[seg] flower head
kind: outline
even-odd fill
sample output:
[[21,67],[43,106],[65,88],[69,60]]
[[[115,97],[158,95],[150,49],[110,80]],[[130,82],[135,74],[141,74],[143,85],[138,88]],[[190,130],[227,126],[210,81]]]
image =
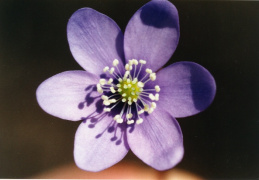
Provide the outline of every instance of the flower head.
[[184,150],[182,133],[179,125],[175,118],[194,115],[206,109],[211,103],[215,95],[216,87],[213,77],[204,67],[192,62],[177,62],[165,68],[160,69],[169,59],[176,49],[179,38],[179,24],[177,8],[167,0],[152,0],[139,9],[130,20],[123,35],[120,29],[112,19],[90,8],[82,8],[75,12],[68,22],[67,33],[70,49],[75,59],[86,71],[67,71],[56,75],[43,82],[37,89],[37,99],[41,107],[50,114],[66,120],[76,121],[83,120],[75,135],[74,156],[76,164],[82,169],[90,171],[99,171],[109,167],[120,161],[127,153],[131,149],[142,161],[158,170],[164,170],[174,167],[182,159]]

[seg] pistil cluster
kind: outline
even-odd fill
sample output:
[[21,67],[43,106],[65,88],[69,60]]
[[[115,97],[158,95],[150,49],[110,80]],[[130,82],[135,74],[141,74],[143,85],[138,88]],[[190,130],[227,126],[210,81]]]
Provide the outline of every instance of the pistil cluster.
[[[143,122],[143,118],[141,118],[141,114],[145,112],[149,114],[153,112],[157,106],[155,101],[159,100],[160,87],[157,84],[154,88],[146,89],[145,86],[147,82],[156,80],[156,73],[151,70],[152,69],[147,68],[144,70],[143,66],[147,62],[144,60],[138,60],[134,59],[130,60],[125,66],[125,71],[123,75],[118,66],[119,62],[116,58],[113,62],[113,67],[106,66],[102,71],[109,74],[110,78],[104,79],[102,78],[97,85],[97,91],[103,95],[101,97],[105,106],[104,111],[109,112],[119,104],[123,104],[120,114],[115,115],[113,119],[118,123],[126,122],[128,124],[140,124]],[[144,74],[141,71],[145,71],[144,75],[140,78],[140,74]],[[135,106],[136,112],[131,109]]]

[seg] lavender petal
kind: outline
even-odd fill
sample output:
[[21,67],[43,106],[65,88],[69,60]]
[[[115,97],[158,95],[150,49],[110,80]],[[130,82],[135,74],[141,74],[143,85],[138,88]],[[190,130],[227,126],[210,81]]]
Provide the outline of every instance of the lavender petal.
[[43,82],[38,88],[36,92],[37,101],[43,110],[52,115],[66,120],[70,120],[75,121],[80,120],[85,117],[92,113],[97,111],[101,107],[97,107],[96,102],[101,98],[94,98],[100,96],[96,91],[95,87],[98,82],[98,78],[85,71],[67,71],[53,76]]
[[176,48],[178,43],[180,30],[179,29],[179,19],[177,10],[173,4],[168,1],[162,0],[158,0],[154,1],[151,1],[139,9],[133,16],[130,20],[126,28],[124,40],[124,48],[126,60],[127,61],[131,59],[143,59],[147,61],[147,66],[154,71],[158,70],[160,68],[167,62],[174,52]]
[[104,117],[100,116],[93,119],[91,118],[80,124],[75,136],[74,151],[74,156],[75,162],[79,168],[89,171],[97,172],[107,168],[117,163],[124,158],[127,153],[129,149],[127,142],[125,138],[125,128],[120,127],[115,124],[111,116],[106,116]]
[[127,133],[129,145],[134,154],[140,158],[144,162],[154,168],[158,170],[165,170],[169,169],[173,167],[180,162],[183,156],[184,151],[183,146],[183,139],[181,130],[179,125],[177,121],[168,113],[159,108],[155,110],[152,114],[146,116],[142,124],[135,125],[133,132],[128,131]]
[[82,8],[75,12],[71,17],[68,23],[67,28],[67,35],[70,48],[72,54],[77,62],[87,71],[98,75],[102,74],[103,68],[106,66],[111,66],[114,59],[118,59],[120,62],[119,67],[122,68],[124,59],[123,46],[123,35],[120,29],[116,23],[111,19],[107,16],[96,11],[90,8]]
[[216,91],[216,86],[215,81],[213,77],[207,69],[198,64],[191,62],[177,62],[163,69],[157,73],[157,80],[156,82],[161,88],[159,100],[157,103],[158,106],[168,111],[172,116],[177,117],[185,117],[193,115],[198,113],[206,109],[212,102],[214,98]]

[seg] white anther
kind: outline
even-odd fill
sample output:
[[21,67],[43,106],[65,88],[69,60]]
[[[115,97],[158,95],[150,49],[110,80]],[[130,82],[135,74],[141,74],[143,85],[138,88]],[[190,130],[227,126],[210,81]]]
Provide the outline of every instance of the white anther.
[[106,112],[110,112],[111,110],[111,108],[104,108],[105,113]]
[[129,60],[129,65],[131,66],[133,63],[133,59],[131,60]]
[[134,84],[139,80],[137,78],[133,78],[135,79],[131,82]]
[[154,110],[155,109],[151,107],[148,111],[149,114],[151,114]]
[[123,79],[127,79],[128,75],[129,77],[130,72],[128,71],[126,71],[124,75]]
[[132,101],[129,100],[128,103],[128,105],[132,105]]
[[144,109],[142,109],[139,111],[138,112],[139,115],[143,113],[144,113]]
[[155,87],[156,92],[160,92],[161,89],[160,88],[157,84]]
[[104,100],[108,100],[108,96],[104,95],[103,95],[100,97]]
[[109,100],[104,100],[103,103],[104,105],[109,106],[111,103],[110,104]]
[[123,93],[122,96],[125,97],[126,97],[126,93]]
[[126,99],[124,98],[123,97],[122,102],[126,102]]
[[131,95],[135,95],[135,92],[131,92]]
[[144,87],[144,83],[143,82],[139,82],[137,83],[138,87],[142,87],[140,88]]
[[134,120],[128,120],[127,123],[129,125],[134,123]]
[[120,118],[121,118],[119,114],[115,115],[116,116],[112,119],[116,120]]
[[130,71],[130,65],[128,64],[125,65],[125,70],[128,71]]
[[103,89],[101,88],[97,88],[98,93],[103,93]]
[[123,87],[125,89],[127,89],[128,87],[125,83]]
[[126,115],[126,118],[129,119],[133,117],[133,115],[134,114],[130,113]]
[[103,72],[105,72],[109,70],[109,67],[107,65],[103,70]]
[[140,117],[136,122],[137,124],[141,124],[143,121],[142,117],[141,119]]
[[112,80],[114,79],[110,78],[107,83],[110,84],[114,81]]
[[137,65],[138,65],[138,61],[135,59],[133,59],[132,62],[132,64]]
[[111,103],[115,103],[116,101],[116,99],[110,99],[109,102]]
[[116,120],[118,124],[119,123],[123,123],[123,119],[121,118],[120,118]]
[[143,90],[143,88],[140,88],[139,91],[142,92]]
[[150,79],[153,81],[156,80],[156,73],[151,73],[150,75]]
[[130,84],[129,84],[127,85],[129,89],[132,85]]
[[122,82],[122,79],[120,78],[117,80],[120,82]]
[[100,79],[99,82],[101,85],[105,85],[106,84],[106,80],[104,79]]
[[139,63],[144,64],[146,64],[146,61],[144,60],[139,60]]
[[120,62],[116,59],[114,59],[113,64],[113,66],[117,66],[119,63]]
[[128,77],[127,82],[128,83],[130,83],[130,79]]
[[154,95],[150,93],[149,96],[149,97],[151,100],[155,100],[155,96]]
[[118,92],[121,92],[123,90],[120,88],[119,87]]
[[151,103],[151,107],[155,109],[156,108],[156,104],[157,103],[153,102]]
[[159,94],[157,92],[155,95],[155,100],[158,101],[159,99]]
[[131,101],[133,99],[130,97],[128,97],[128,100]]
[[146,69],[146,73],[147,73],[151,74],[152,72],[152,70],[148,68]]
[[97,86],[97,90],[99,93],[103,93],[103,90],[100,84],[98,82]]
[[132,101],[137,102],[137,99],[135,98],[132,99],[134,100]]
[[112,67],[109,72],[111,73],[109,74],[113,74],[114,70],[115,70],[114,67]]
[[121,84],[118,84],[115,86],[120,87],[121,87]]
[[149,110],[149,106],[150,105],[146,104],[144,106],[144,111],[148,111]]
[[114,93],[117,91],[113,88],[115,87],[110,87],[111,92]]

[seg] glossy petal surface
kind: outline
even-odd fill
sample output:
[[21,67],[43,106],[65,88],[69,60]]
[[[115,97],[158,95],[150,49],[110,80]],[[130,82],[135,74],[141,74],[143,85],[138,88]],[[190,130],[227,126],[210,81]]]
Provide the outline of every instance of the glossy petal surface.
[[[123,129],[124,128],[117,127],[113,123],[115,122],[111,116],[99,117],[99,118],[96,117],[87,119],[87,120],[81,123],[77,131],[75,136],[74,155],[75,161],[77,166],[84,170],[96,172],[96,171],[100,171],[109,167],[119,162],[127,153],[129,149],[127,142],[125,139],[125,134],[121,134]],[[117,140],[122,136],[121,141]],[[117,137],[118,139],[114,138]]]
[[94,76],[87,72],[83,71],[68,71],[56,75],[44,81],[38,88],[36,94],[38,102],[42,109],[48,113],[52,115],[66,120],[70,120],[75,121],[80,120],[85,117],[94,112],[99,111],[101,107],[96,108],[100,103],[98,105],[98,100],[101,98],[94,98],[100,95],[94,90],[98,81],[97,77]]
[[177,122],[170,114],[166,112],[161,109],[156,109],[153,113],[145,117],[144,121],[141,125],[136,125],[132,132],[128,131],[127,135],[129,144],[131,149],[134,153],[136,155],[144,162],[154,168],[158,170],[165,170],[169,169],[173,167],[178,163],[179,163],[183,156],[184,151],[183,148],[183,140],[181,131],[180,127]]
[[208,70],[198,64],[191,62],[179,62],[171,65],[161,70],[157,74],[157,83],[161,88],[159,100],[157,103],[160,108],[164,109],[169,112],[172,116],[177,117],[184,117],[193,115],[198,113],[206,109],[212,102],[214,98],[216,91],[216,86],[215,81],[213,77]]
[[77,62],[87,71],[98,75],[102,74],[103,68],[106,66],[111,66],[114,59],[121,60],[119,66],[122,67],[122,61],[124,57],[123,52],[123,35],[120,29],[114,21],[107,16],[96,11],[90,8],[82,8],[75,12],[70,19],[67,26],[67,35],[70,48],[72,54]]
[[147,61],[147,66],[154,71],[158,70],[160,68],[167,62],[174,52],[177,46],[179,38],[179,21],[178,14],[177,10],[173,4],[168,1],[162,0],[149,1],[151,2],[146,4],[136,12],[130,20],[126,28],[124,42],[124,46],[126,61],[132,59],[143,59]]

